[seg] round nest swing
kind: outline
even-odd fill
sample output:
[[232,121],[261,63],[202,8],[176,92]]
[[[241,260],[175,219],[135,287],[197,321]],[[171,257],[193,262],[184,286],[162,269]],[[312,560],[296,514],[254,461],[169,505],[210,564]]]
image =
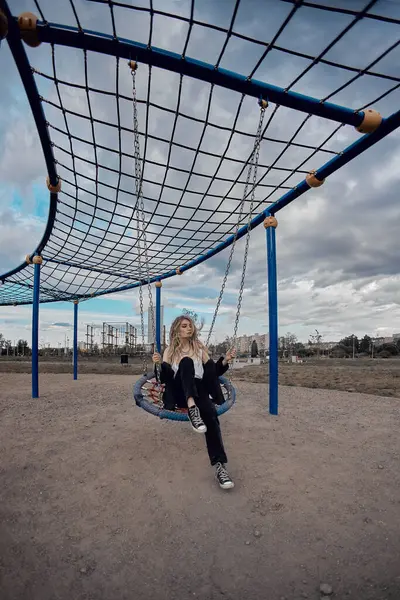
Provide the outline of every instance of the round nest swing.
[[[165,409],[163,405],[162,396],[163,386],[157,382],[153,372],[149,372],[141,377],[135,384],[133,394],[136,405],[153,415],[157,416],[161,419],[165,419],[177,421],[189,421],[186,409],[177,408],[173,411]],[[218,417],[229,410],[234,404],[236,400],[236,391],[233,385],[226,377],[220,376],[219,379],[225,400],[223,404],[216,406]]]

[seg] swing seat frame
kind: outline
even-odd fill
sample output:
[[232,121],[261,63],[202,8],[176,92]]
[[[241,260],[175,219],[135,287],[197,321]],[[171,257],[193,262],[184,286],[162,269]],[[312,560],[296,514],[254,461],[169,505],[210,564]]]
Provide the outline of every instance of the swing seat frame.
[[[167,410],[163,407],[161,394],[163,390],[163,386],[156,381],[153,371],[142,376],[136,383],[134,387],[133,394],[136,405],[149,413],[162,419],[177,421],[189,421],[186,409],[176,409],[175,411]],[[221,376],[219,378],[226,400],[222,405],[216,405],[217,415],[219,416],[227,412],[236,402],[236,390],[228,378]],[[147,383],[150,387],[145,387]]]

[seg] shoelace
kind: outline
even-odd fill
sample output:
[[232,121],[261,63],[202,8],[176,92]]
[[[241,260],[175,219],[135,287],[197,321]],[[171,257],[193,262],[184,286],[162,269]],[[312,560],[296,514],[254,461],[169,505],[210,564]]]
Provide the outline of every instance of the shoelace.
[[189,408],[189,415],[194,426],[197,427],[201,425],[203,425],[203,421],[200,415],[200,414],[199,410],[197,406],[194,406]]
[[223,483],[230,482],[231,480],[226,470],[222,464],[220,462],[217,467],[217,475],[218,477],[222,484]]

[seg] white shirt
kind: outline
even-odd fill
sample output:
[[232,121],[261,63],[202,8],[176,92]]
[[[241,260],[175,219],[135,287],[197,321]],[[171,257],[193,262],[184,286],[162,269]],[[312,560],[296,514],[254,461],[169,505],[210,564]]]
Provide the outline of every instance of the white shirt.
[[[200,355],[195,355],[191,357],[189,357],[193,360],[195,373],[195,378],[202,379],[204,372],[203,364],[202,359],[202,354],[200,350]],[[178,363],[172,363],[171,366],[174,371],[174,375],[176,375],[177,371],[178,371],[179,365]]]

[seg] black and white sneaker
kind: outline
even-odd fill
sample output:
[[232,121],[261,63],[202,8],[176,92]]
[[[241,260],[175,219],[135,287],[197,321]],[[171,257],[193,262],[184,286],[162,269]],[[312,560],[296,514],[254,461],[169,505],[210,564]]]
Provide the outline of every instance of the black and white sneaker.
[[202,433],[206,433],[207,429],[207,428],[202,419],[200,415],[200,412],[197,406],[193,406],[188,408],[188,415],[193,429],[197,432]]
[[234,483],[228,473],[225,467],[222,463],[217,463],[216,466],[216,477],[219,484],[222,489],[230,489],[234,487]]

